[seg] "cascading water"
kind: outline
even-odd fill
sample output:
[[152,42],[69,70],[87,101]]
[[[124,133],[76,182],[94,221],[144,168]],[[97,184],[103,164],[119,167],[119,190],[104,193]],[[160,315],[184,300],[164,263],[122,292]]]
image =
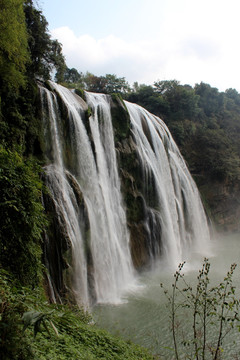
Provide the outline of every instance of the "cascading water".
[[66,176],[66,170],[63,163],[63,158],[61,144],[61,140],[59,132],[59,110],[56,95],[44,88],[41,89],[42,104],[46,103],[46,107],[43,108],[43,117],[45,130],[49,129],[49,133],[45,137],[50,134],[50,138],[46,143],[46,154],[49,158],[50,164],[45,167],[46,184],[52,196],[54,203],[56,212],[60,222],[64,226],[67,239],[69,239],[71,243],[73,258],[73,262],[72,264],[73,270],[72,289],[79,304],[87,306],[89,302],[87,280],[87,272],[82,233],[81,232],[81,225],[76,198]]
[[[77,300],[85,305],[89,305],[88,282],[88,268],[91,268],[91,276],[94,292],[93,296],[98,303],[114,303],[119,302],[123,291],[133,282],[133,270],[128,243],[129,241],[125,212],[123,208],[114,145],[109,103],[106,96],[100,95],[88,94],[88,102],[94,110],[89,120],[91,135],[91,142],[83,122],[83,109],[78,97],[64,87],[51,83],[53,88],[65,105],[67,112],[68,126],[70,130],[67,152],[72,154],[70,164],[65,160],[66,156],[63,152],[63,135],[59,130],[62,126],[55,94],[46,89],[42,89],[42,93],[46,95],[42,102],[46,105],[44,118],[50,121],[50,130],[53,156],[51,164],[46,167],[47,183],[55,203],[56,210],[66,230],[67,238],[71,240],[73,263],[73,289]],[[69,182],[69,176],[74,177],[74,184],[80,189],[87,211],[89,226],[88,238],[83,239],[81,218],[74,192]]]
[[[163,257],[171,264],[176,265],[183,260],[183,256],[189,249],[202,252],[207,251],[210,236],[206,218],[197,188],[177,147],[168,129],[161,119],[151,114],[143,108],[135,104],[125,102],[130,114],[133,132],[137,146],[138,154],[143,170],[145,179],[152,177],[155,185],[157,201],[156,199],[155,211],[148,209],[149,216],[155,218],[155,223],[157,218],[160,225],[161,237],[161,249]],[[156,248],[154,253],[159,253],[160,249],[159,244],[155,244]],[[148,180],[145,181],[147,186]]]
[[[118,303],[124,291],[134,284],[134,272],[132,259],[138,252],[133,245],[133,230],[140,224],[147,235],[144,246],[150,254],[149,261],[154,261],[159,258],[164,258],[175,266],[182,258],[183,253],[190,247],[196,250],[198,246],[202,249],[207,245],[209,238],[207,223],[197,189],[177,148],[168,130],[162,121],[139,106],[125,102],[122,108],[127,115],[127,108],[130,115],[129,126],[131,136],[123,139],[120,147],[127,158],[131,146],[125,145],[131,137],[135,147],[142,174],[141,189],[136,189],[131,169],[123,169],[124,165],[116,154],[116,129],[113,129],[112,109],[113,103],[109,95],[85,93],[86,102],[70,90],[51,82],[51,91],[40,86],[43,109],[43,118],[45,133],[45,150],[48,164],[45,168],[46,183],[52,198],[56,218],[68,245],[65,257],[62,261],[62,270],[67,269],[67,275],[62,276],[62,282],[71,289],[77,302],[87,307],[93,301],[100,303]],[[124,208],[124,200],[129,203],[129,198],[124,181],[124,175],[130,181],[131,199],[140,199],[144,205],[143,220],[136,224],[130,215],[135,212]],[[51,254],[49,254],[47,263],[51,263]],[[151,201],[148,199],[151,191]],[[55,251],[61,252],[61,247]],[[91,107],[91,116],[88,115]],[[132,236],[130,241],[129,230]]]

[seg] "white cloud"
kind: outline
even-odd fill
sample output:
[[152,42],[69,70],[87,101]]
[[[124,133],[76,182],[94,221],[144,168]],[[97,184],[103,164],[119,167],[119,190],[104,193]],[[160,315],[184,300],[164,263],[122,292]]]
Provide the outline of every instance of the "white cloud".
[[[168,16],[159,26],[159,31],[155,31],[155,36],[136,41],[132,41],[113,35],[108,35],[99,39],[87,34],[78,36],[68,27],[61,27],[53,30],[50,34],[61,42],[68,67],[74,67],[83,72],[89,71],[97,75],[104,75],[109,72],[120,77],[125,77],[127,81],[151,84],[155,81],[162,79],[176,79],[184,83],[194,84],[203,81],[222,90],[233,86],[240,91],[240,74],[238,70],[240,59],[240,53],[236,29],[236,18],[234,14],[230,19],[230,10],[224,15],[224,8],[220,6],[216,11],[216,18],[211,25],[210,14],[206,13],[206,7],[194,8],[193,2],[196,6],[196,1],[182,1],[186,5],[183,9],[178,7],[173,11],[170,23]],[[209,4],[210,13],[215,11]]]
[[159,47],[156,43],[140,42],[128,42],[115,36],[111,35],[98,40],[89,35],[82,35],[77,37],[69,27],[62,27],[52,31],[51,33],[53,38],[57,38],[63,45],[63,52],[66,57],[66,61],[69,67],[74,67],[83,72],[89,71],[99,75],[103,75],[106,73],[114,73],[120,76],[125,76],[130,81],[140,80],[147,77],[147,73],[154,71],[154,66],[156,69],[156,59],[158,63],[162,62],[159,58]]

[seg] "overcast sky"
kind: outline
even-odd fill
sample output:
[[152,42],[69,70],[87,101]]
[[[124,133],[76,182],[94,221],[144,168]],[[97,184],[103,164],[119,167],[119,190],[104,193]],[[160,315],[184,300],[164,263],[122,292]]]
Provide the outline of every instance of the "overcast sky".
[[74,67],[81,72],[88,71],[96,75],[114,74],[120,77],[124,77],[131,84],[135,81],[140,83],[151,84],[155,81],[177,79],[182,84],[194,85],[203,81],[223,91],[229,88],[236,88],[240,93],[240,0],[75,0],[40,0],[39,3],[49,24],[49,29],[53,37],[61,42],[68,67]]

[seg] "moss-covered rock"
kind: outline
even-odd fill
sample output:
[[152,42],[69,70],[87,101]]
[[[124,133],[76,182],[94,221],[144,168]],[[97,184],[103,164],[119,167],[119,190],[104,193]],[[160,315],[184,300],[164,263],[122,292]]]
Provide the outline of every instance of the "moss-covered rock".
[[119,140],[120,142],[124,139],[129,137],[130,135],[130,128],[131,130],[130,121],[130,116],[123,101],[119,95],[115,94],[111,96],[111,112],[114,131],[115,140],[116,144]]
[[73,91],[75,91],[75,93],[85,101],[86,101],[85,93],[83,89],[79,88],[77,88]]

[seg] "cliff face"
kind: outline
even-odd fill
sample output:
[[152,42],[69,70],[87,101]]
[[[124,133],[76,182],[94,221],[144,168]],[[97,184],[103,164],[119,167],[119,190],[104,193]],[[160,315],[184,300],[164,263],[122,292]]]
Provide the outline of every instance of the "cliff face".
[[226,231],[231,232],[240,231],[240,181],[230,182],[232,181],[214,181],[204,185],[205,184],[200,185],[199,188],[205,200],[208,211],[213,223],[219,231]]

